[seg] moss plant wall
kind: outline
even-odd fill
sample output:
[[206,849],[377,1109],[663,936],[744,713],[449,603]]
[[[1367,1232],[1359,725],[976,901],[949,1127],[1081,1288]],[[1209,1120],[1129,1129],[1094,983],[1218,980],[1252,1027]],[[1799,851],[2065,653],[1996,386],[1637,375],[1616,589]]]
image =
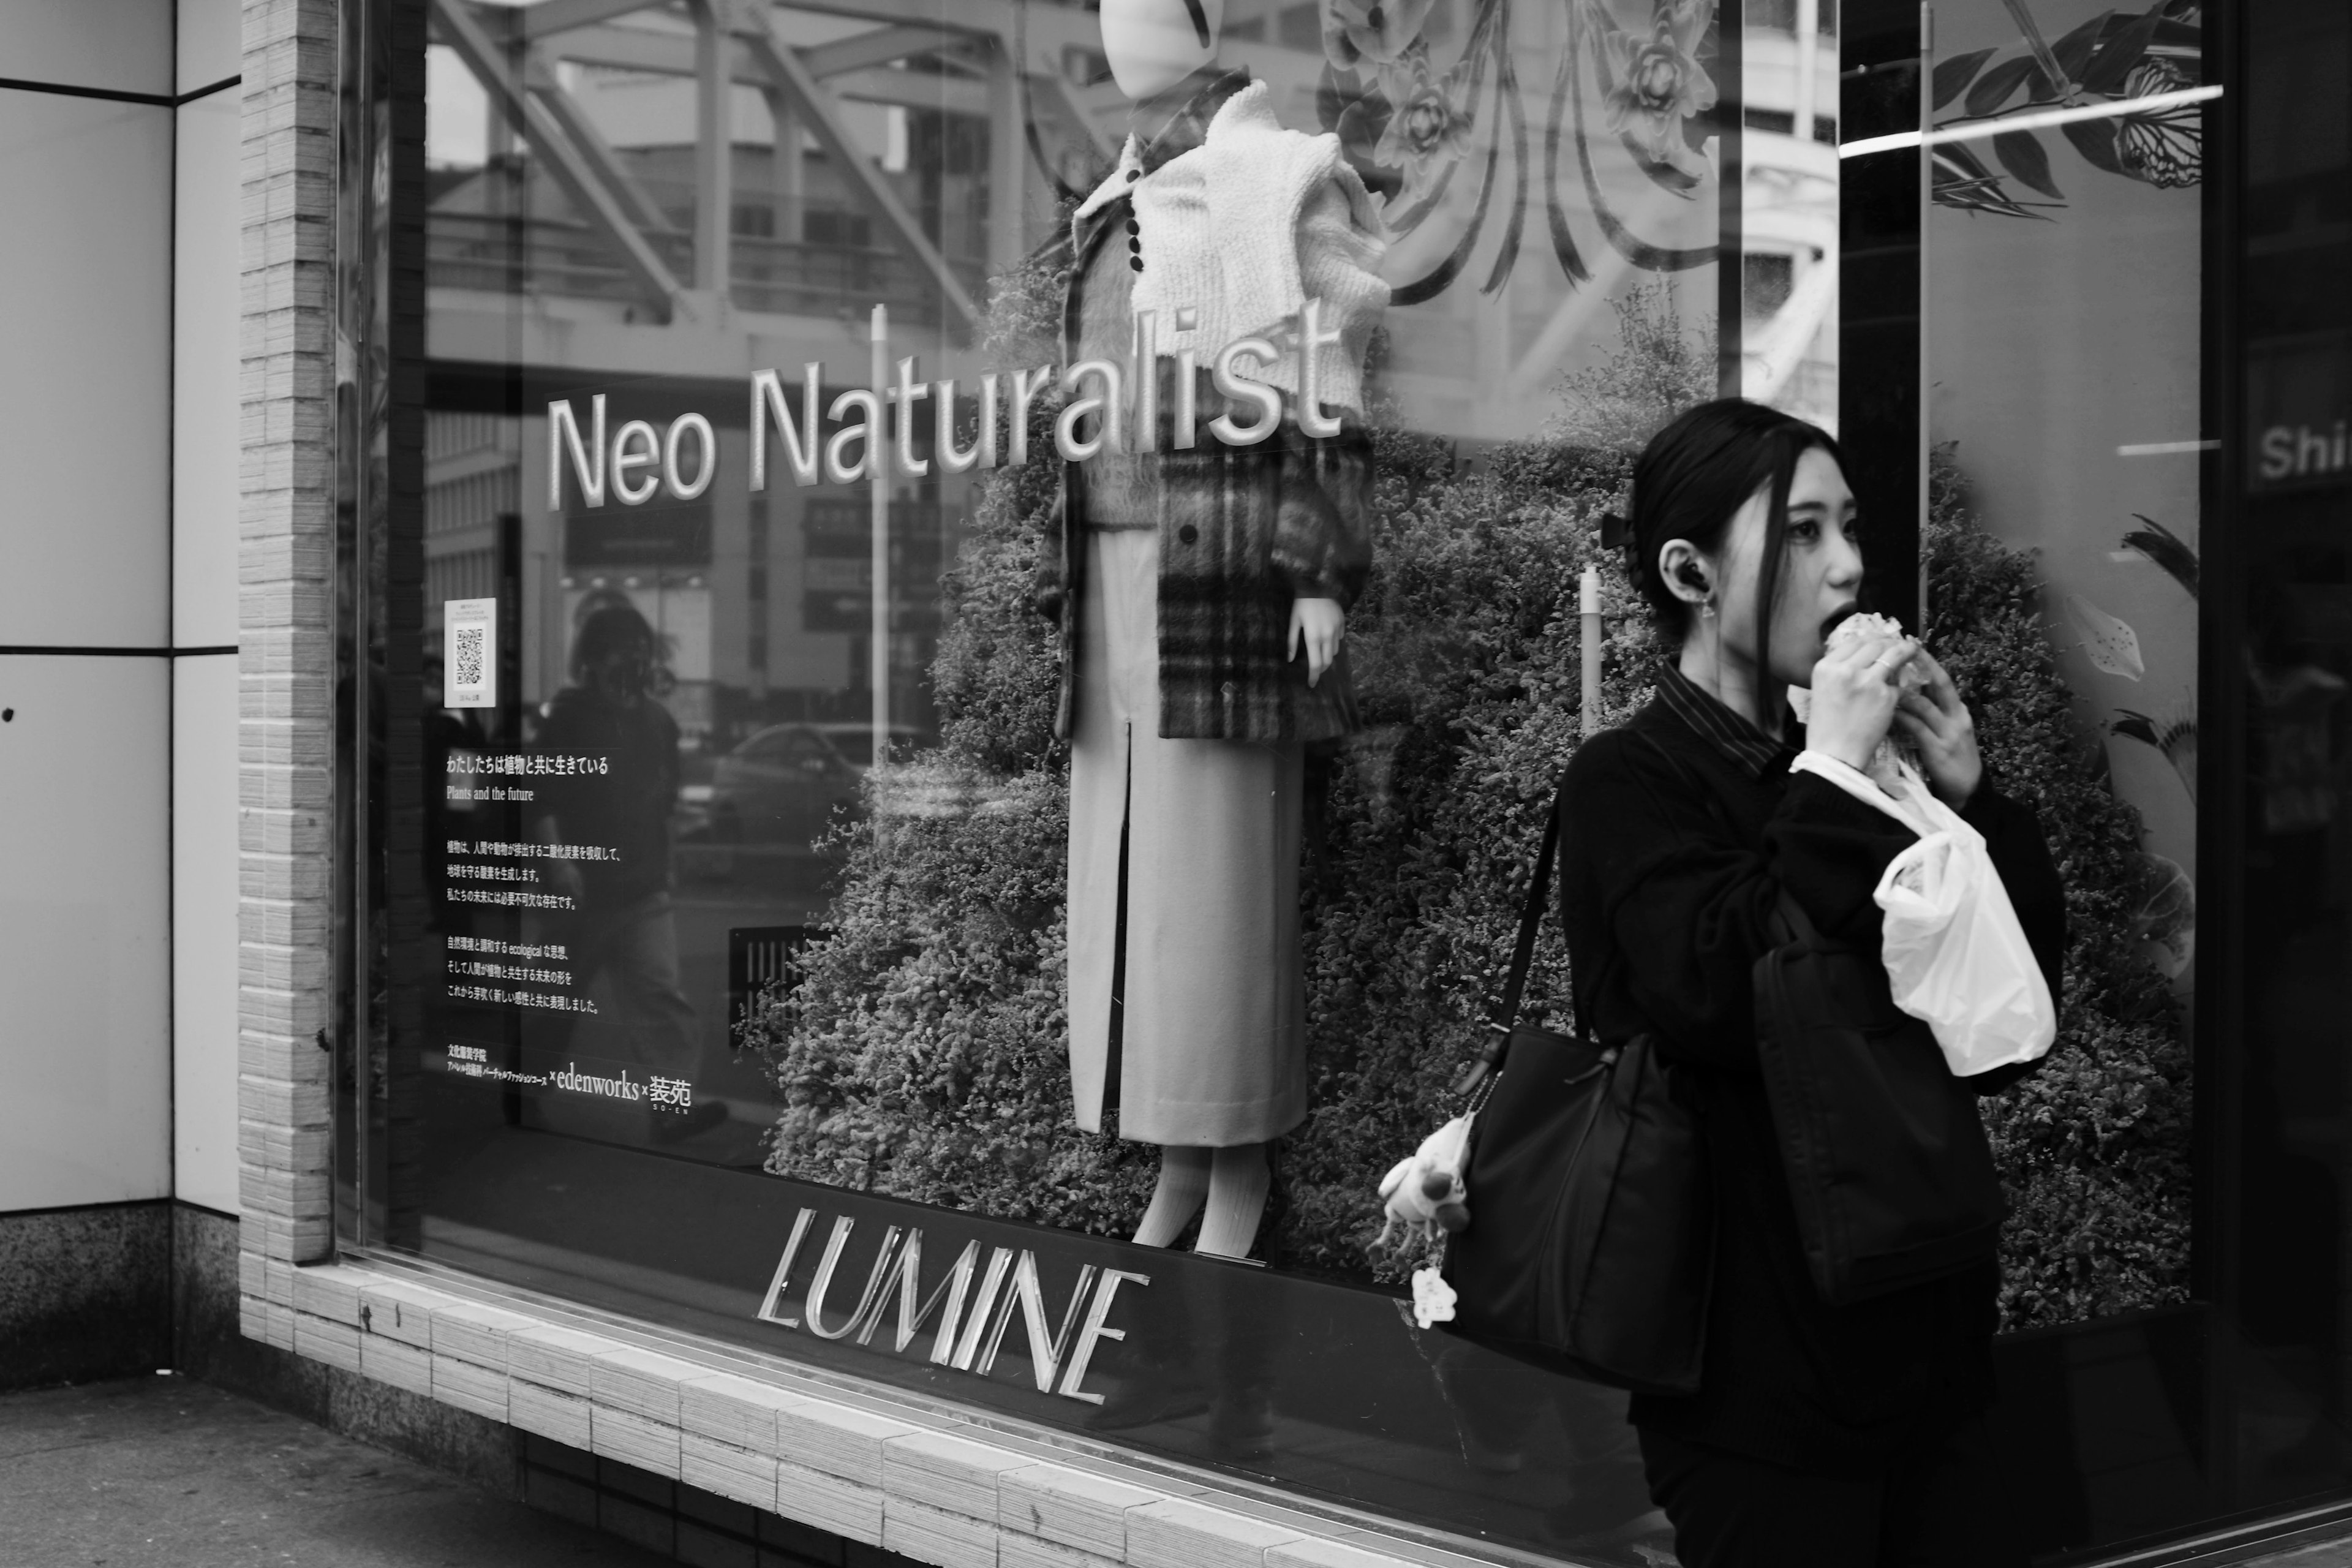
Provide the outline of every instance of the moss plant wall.
[[[1477,1041],[1558,775],[1580,733],[1576,580],[1585,564],[1601,566],[1609,630],[1601,721],[1618,722],[1646,700],[1655,649],[1622,573],[1599,545],[1598,516],[1622,501],[1634,449],[1676,409],[1712,394],[1714,353],[1676,322],[1662,294],[1638,294],[1620,310],[1622,348],[1609,363],[1562,385],[1562,416],[1548,437],[1464,458],[1446,444],[1389,428],[1379,436],[1377,567],[1349,626],[1366,730],[1313,760],[1305,884],[1311,1113],[1279,1152],[1277,1197],[1261,1248],[1278,1266],[1395,1282],[1418,1258],[1373,1252],[1379,1174],[1454,1110],[1445,1085]],[[991,474],[948,587],[952,619],[932,673],[944,725],[940,747],[874,778],[870,815],[842,831],[846,857],[830,924],[796,995],[756,1009],[745,1033],[772,1060],[784,1103],[767,1167],[784,1174],[1107,1235],[1129,1232],[1149,1193],[1156,1150],[1077,1131],[1071,1116],[1062,963],[1066,753],[1052,741],[1053,643],[1030,598],[1055,494],[1051,464]],[[1990,1112],[2014,1201],[2005,1311],[2013,1325],[2063,1321],[2180,1297],[2186,1265],[2186,1059],[2177,1028],[2134,952],[2137,824],[2107,792],[2049,652],[2031,563],[1971,528],[1948,474],[1928,542],[1934,643],[1971,697],[1994,768],[2050,828],[2074,903],[2062,1041],[2046,1069]],[[1050,356],[1059,279],[1041,266],[1006,279],[992,305],[992,360],[1036,363]],[[1529,996],[1544,1011],[1567,996],[1565,952],[1549,931]]]

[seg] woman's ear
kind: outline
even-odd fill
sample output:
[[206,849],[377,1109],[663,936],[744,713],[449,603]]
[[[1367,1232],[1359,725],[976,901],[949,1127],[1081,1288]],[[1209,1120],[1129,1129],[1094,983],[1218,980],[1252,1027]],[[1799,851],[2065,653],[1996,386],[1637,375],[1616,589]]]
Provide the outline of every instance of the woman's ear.
[[1668,541],[1659,551],[1658,569],[1661,581],[1676,598],[1694,605],[1704,605],[1715,598],[1714,568],[1706,556],[1688,541],[1679,538]]

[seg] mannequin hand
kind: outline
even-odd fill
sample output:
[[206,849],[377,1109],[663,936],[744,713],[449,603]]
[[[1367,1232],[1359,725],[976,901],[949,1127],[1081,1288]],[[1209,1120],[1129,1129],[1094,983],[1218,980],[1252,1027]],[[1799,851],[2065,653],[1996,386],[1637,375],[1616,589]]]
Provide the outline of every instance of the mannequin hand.
[[1327,598],[1302,598],[1294,600],[1286,644],[1289,658],[1297,658],[1303,645],[1307,656],[1308,686],[1314,687],[1334,660],[1344,631],[1344,612],[1338,601]]
[[1917,747],[1929,784],[1938,797],[1955,811],[1963,809],[1982,780],[1982,766],[1971,718],[1948,672],[1922,649],[1916,658],[1929,678],[1926,689],[1900,698],[1892,721]]
[[1811,713],[1807,727],[1806,747],[1841,760],[1859,771],[1866,771],[1897,709],[1894,673],[1921,651],[1916,641],[1906,637],[1892,642],[1882,639],[1860,640],[1824,656],[1812,669]]

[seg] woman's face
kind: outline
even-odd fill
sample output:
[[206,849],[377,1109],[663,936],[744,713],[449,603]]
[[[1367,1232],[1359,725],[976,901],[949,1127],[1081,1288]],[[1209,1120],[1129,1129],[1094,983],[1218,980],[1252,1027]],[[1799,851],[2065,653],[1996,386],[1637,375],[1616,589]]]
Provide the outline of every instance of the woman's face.
[[[1853,499],[1837,462],[1825,449],[1811,447],[1798,459],[1790,489],[1784,559],[1771,618],[1767,679],[1807,688],[1831,627],[1856,607],[1863,574]],[[1760,556],[1769,529],[1769,489],[1759,489],[1733,517],[1720,559],[1713,562],[1722,648],[1732,657],[1752,657],[1758,624]]]

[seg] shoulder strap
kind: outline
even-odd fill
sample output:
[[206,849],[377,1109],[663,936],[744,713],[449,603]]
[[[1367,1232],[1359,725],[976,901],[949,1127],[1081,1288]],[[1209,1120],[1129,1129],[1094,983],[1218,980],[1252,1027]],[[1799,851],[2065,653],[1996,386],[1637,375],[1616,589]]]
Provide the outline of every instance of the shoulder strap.
[[1470,1093],[1496,1070],[1517,1020],[1555,868],[1559,837],[1563,791],[1556,790],[1531,879],[1524,900],[1514,949],[1504,987],[1490,1011],[1486,1038],[1476,1055],[1452,1084],[1453,1093]]
[[1556,793],[1522,911],[1505,987],[1490,1016],[1489,1029],[1505,1036],[1515,1026],[1555,868],[1559,836],[1561,807],[1560,795]]

